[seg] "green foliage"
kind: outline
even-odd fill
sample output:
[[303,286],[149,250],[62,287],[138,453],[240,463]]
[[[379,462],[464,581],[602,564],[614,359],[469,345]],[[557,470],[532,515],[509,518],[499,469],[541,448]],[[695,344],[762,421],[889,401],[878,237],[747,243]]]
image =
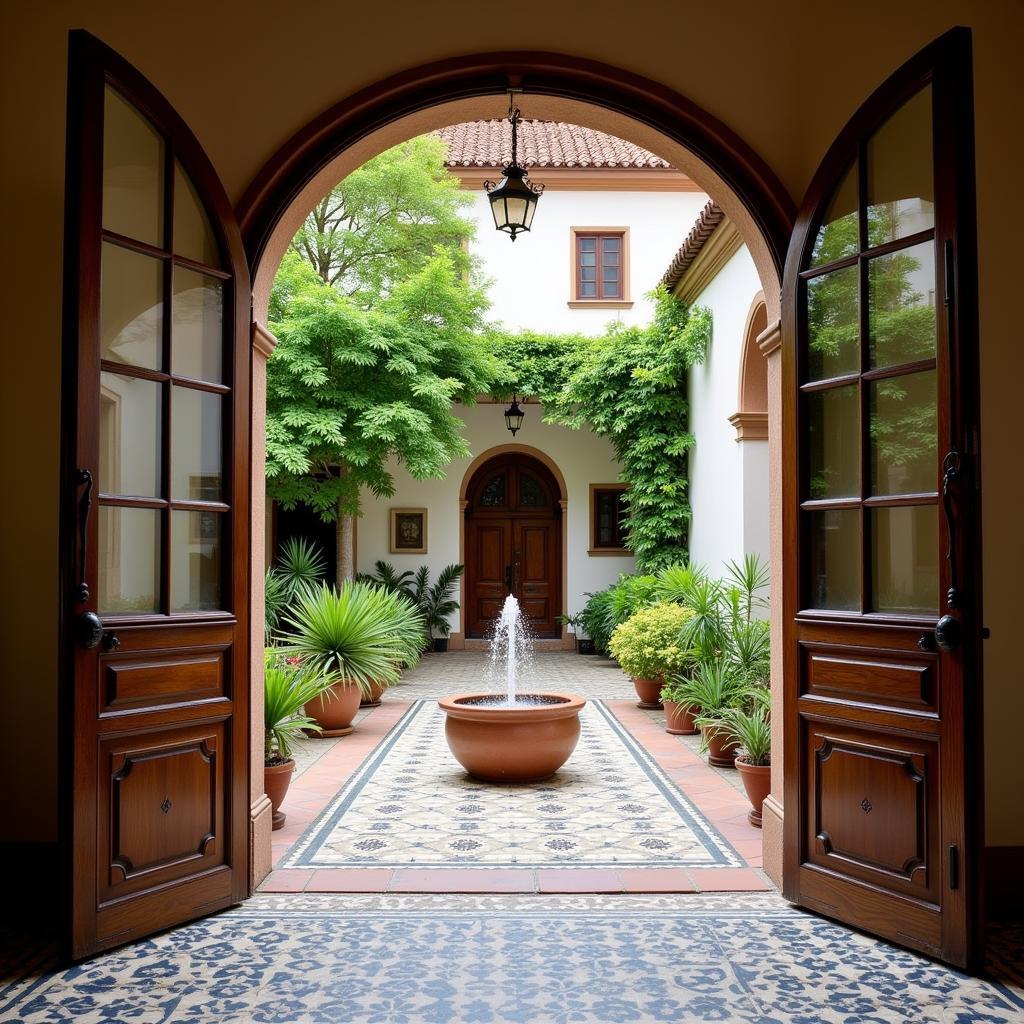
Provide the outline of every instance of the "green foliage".
[[614,599],[614,586],[600,591],[587,594],[587,602],[580,614],[586,634],[593,639],[596,653],[607,654],[608,643],[616,624],[613,614],[612,603]]
[[751,619],[755,609],[766,609],[769,601],[764,593],[770,582],[770,567],[761,560],[757,553],[747,553],[741,562],[730,561],[727,566],[727,580],[741,595],[743,609],[747,619]]
[[663,289],[654,292],[655,310],[651,324],[643,327],[611,324],[603,337],[591,338],[495,334],[491,341],[502,365],[492,390],[500,398],[513,392],[540,397],[544,404],[546,419],[576,429],[588,429],[610,441],[621,467],[620,479],[630,486],[625,497],[627,534],[639,566],[647,572],[685,560],[690,509],[687,500],[687,461],[694,439],[687,429],[686,372],[704,359],[711,336],[711,317],[707,309],[690,310]]
[[715,726],[730,740],[736,742],[740,745],[744,761],[757,767],[770,764],[771,738],[770,710],[762,703],[758,703],[752,709],[738,708],[728,708],[721,714]]
[[268,765],[288,760],[291,756],[291,742],[304,730],[321,731],[320,725],[303,713],[305,704],[323,694],[332,683],[321,674],[300,666],[289,664],[275,651],[268,651],[265,659],[264,676],[265,761]]
[[662,692],[663,699],[668,699],[693,712],[698,712],[701,718],[709,720],[727,708],[738,706],[748,697],[749,685],[722,659],[711,659],[699,662],[691,675],[674,675],[667,680]]
[[406,570],[399,574],[393,565],[382,560],[376,560],[374,566],[375,572],[362,577],[363,581],[372,583],[390,592],[397,593],[412,600],[412,582],[414,578],[413,570]]
[[680,635],[692,613],[690,609],[674,603],[660,602],[640,609],[615,628],[610,638],[609,649],[624,671],[633,678],[656,679],[682,668],[688,662],[688,652],[680,643]]
[[363,694],[367,695],[373,682],[395,683],[398,679],[400,666],[418,662],[425,626],[422,616],[406,598],[368,583],[349,581],[336,590],[327,586],[302,591],[292,609],[284,616],[286,631],[282,636],[284,653],[300,658],[303,666],[326,675],[333,682],[346,682],[358,685]]
[[442,569],[435,583],[430,584],[430,575],[428,566],[421,566],[416,574],[412,589],[412,599],[424,619],[428,638],[436,636],[448,637],[451,629],[448,616],[459,610],[460,604],[453,596],[456,584],[463,574],[464,566],[460,564],[451,564]]
[[283,579],[272,569],[268,569],[265,574],[265,589],[264,593],[265,613],[265,644],[269,646],[278,627],[281,614],[288,603],[290,595]]
[[379,155],[352,172],[314,207],[291,243],[293,251],[303,257],[321,279],[365,308],[375,305],[379,296],[389,294],[396,284],[419,272],[439,246],[455,256],[460,274],[468,269],[468,256],[463,244],[473,235],[473,223],[462,215],[473,199],[460,188],[459,178],[445,169],[446,146],[437,136],[427,135],[409,140]]
[[317,545],[302,538],[291,538],[284,544],[276,566],[268,570],[265,577],[265,631],[267,645],[271,644],[273,635],[277,629],[282,614],[295,599],[302,589],[313,586],[322,579],[326,571],[326,562]]
[[388,462],[396,457],[415,479],[441,478],[450,460],[470,454],[452,404],[471,404],[490,384],[494,362],[477,335],[486,301],[480,291],[466,285],[448,251],[436,250],[416,273],[397,284],[374,310],[364,310],[320,280],[296,253],[289,254],[282,269],[291,289],[278,321],[270,324],[280,343],[268,363],[267,402],[267,494],[289,510],[301,502],[317,510],[325,521],[359,512],[359,493],[365,487],[381,498],[395,493]]

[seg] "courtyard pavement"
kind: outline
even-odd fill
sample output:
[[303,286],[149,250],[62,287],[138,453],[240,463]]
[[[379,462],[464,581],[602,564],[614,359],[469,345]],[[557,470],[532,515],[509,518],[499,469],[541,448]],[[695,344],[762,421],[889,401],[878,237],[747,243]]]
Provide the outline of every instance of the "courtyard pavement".
[[266,892],[578,892],[585,893],[757,891],[771,888],[762,870],[761,833],[747,822],[748,803],[734,772],[708,767],[693,738],[666,735],[663,714],[639,711],[631,682],[612,660],[572,653],[537,653],[520,690],[568,691],[587,697],[580,744],[565,768],[548,783],[532,786],[498,786],[473,782],[452,758],[443,737],[444,721],[435,700],[446,694],[502,688],[504,682],[484,653],[454,652],[428,656],[387,694],[380,708],[362,711],[354,734],[337,740],[308,739],[295,754],[300,765],[284,805],[286,826],[273,834],[274,870],[261,888]]

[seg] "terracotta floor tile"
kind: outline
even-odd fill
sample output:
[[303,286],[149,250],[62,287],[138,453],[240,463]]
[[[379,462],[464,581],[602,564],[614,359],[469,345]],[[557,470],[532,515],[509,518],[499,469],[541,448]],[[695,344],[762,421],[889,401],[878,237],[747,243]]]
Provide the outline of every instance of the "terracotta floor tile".
[[748,868],[722,868],[720,869],[690,869],[690,873],[699,892],[730,892],[769,891],[772,887],[753,870]]
[[260,886],[261,891],[282,893],[301,892],[314,874],[313,869],[282,869],[272,871]]
[[618,871],[600,868],[590,869],[570,869],[541,869],[536,872],[538,892],[547,893],[611,893],[623,891],[623,882]]
[[518,869],[400,869],[395,871],[388,890],[392,892],[457,893],[523,893],[535,891],[534,872]]
[[697,888],[686,870],[679,868],[639,868],[635,869],[621,869],[619,873],[623,883],[624,891],[628,893],[695,892]]
[[395,872],[391,869],[365,869],[318,869],[312,872],[312,877],[305,888],[307,892],[358,892],[381,893],[386,892]]

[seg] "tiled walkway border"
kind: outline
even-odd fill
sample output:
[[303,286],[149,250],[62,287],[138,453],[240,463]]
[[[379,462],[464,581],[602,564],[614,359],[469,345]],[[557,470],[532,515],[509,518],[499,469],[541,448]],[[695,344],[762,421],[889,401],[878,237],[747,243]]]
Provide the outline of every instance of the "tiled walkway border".
[[[533,870],[512,868],[356,868],[334,869],[291,868],[273,870],[261,887],[262,892],[460,893],[594,893],[731,892],[762,891],[772,888],[761,870],[761,833],[747,822],[748,803],[739,792],[677,738],[666,734],[662,726],[628,700],[607,700],[605,705],[705,817],[729,840],[749,867],[692,869],[672,868],[554,868]],[[272,846],[275,865],[406,712],[410,702],[389,699],[362,720],[354,733],[335,744],[293,782],[284,806],[288,818],[284,827],[273,834]]]

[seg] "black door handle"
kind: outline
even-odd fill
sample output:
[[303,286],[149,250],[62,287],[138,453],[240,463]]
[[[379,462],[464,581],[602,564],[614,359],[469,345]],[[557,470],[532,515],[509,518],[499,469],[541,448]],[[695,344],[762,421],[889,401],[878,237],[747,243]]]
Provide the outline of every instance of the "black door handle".
[[505,580],[506,588],[510,594],[513,590],[513,569],[512,565],[507,565],[505,569]]
[[75,597],[80,604],[89,600],[90,592],[86,576],[87,556],[88,525],[92,502],[93,482],[93,476],[90,470],[78,468],[75,477],[77,486],[86,485],[79,503],[79,582],[76,588]]
[[954,609],[960,606],[960,593],[958,585],[958,565],[956,539],[956,523],[953,507],[952,486],[959,480],[961,471],[961,456],[957,449],[953,448],[946,455],[943,461],[942,498],[946,522],[948,543],[946,556],[950,570],[950,583],[946,597],[948,609]]

